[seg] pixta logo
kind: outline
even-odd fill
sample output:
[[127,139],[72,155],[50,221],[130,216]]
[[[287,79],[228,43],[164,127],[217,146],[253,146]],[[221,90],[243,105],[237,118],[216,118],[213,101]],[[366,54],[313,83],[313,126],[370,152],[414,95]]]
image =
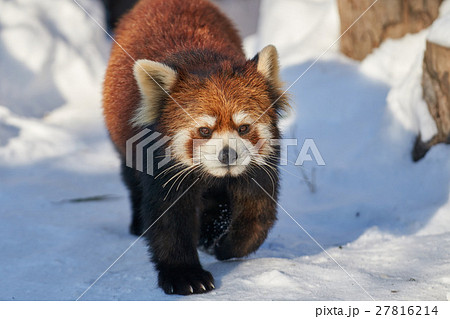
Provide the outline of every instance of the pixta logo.
[[[157,169],[161,169],[171,161],[171,151],[168,143],[172,138],[146,128],[127,140],[126,145],[126,166],[148,174],[153,176]],[[296,166],[301,166],[308,161],[315,162],[317,166],[322,166],[326,165],[324,160],[318,148],[313,139],[305,139],[299,151],[298,152],[298,139],[261,139],[254,145],[247,141],[238,145],[238,141],[228,140],[227,148],[235,150],[240,147],[247,148],[247,152],[241,150],[240,154],[248,154],[247,157],[240,158],[239,161],[232,159],[232,152],[227,152],[227,165],[248,165],[250,162],[250,154],[255,154],[261,147],[265,143],[269,143],[274,146],[279,146],[281,153],[279,166],[287,166],[289,153],[296,152],[296,161],[292,164]],[[210,139],[208,145],[209,149],[205,151],[204,139],[194,139],[192,145],[193,149],[191,153],[193,154],[192,165],[196,165],[210,161],[217,161],[224,162],[224,151],[223,142],[220,138],[216,140]],[[156,153],[160,148],[164,148],[163,156],[160,151],[157,159]],[[288,146],[297,146],[294,148]]]

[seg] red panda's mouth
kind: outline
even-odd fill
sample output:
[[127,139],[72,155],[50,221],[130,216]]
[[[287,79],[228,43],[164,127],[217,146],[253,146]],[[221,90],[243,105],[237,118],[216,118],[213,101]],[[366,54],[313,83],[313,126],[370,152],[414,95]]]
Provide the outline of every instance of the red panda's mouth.
[[215,177],[223,177],[230,176],[234,177],[239,176],[243,174],[247,171],[247,165],[227,165],[223,164],[223,165],[214,166],[214,167],[204,165],[203,167],[203,171],[204,171],[211,175]]

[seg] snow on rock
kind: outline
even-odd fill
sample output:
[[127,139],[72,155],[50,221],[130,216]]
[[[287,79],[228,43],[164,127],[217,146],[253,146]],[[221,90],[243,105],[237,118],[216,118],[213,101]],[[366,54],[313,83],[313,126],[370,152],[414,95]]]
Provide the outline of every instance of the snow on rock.
[[416,34],[409,34],[400,39],[388,39],[378,48],[362,62],[362,69],[369,74],[389,83],[392,87],[387,98],[390,110],[403,127],[417,135],[420,133],[423,141],[427,141],[433,137],[437,132],[437,128],[435,123],[429,112],[428,107],[423,99],[422,78],[422,68],[426,37],[429,30],[424,30]]
[[362,62],[362,69],[372,76],[389,83],[392,87],[387,98],[390,110],[403,127],[417,135],[420,133],[422,141],[427,143],[437,132],[437,126],[429,112],[428,107],[423,99],[422,78],[422,69],[425,46],[427,40],[445,46],[450,46],[450,1],[446,0],[441,4],[440,11],[440,17],[433,23],[431,27],[416,34],[409,34],[400,39],[388,39],[378,48]]
[[446,0],[441,4],[440,11],[440,17],[435,21],[433,23],[430,29],[427,39],[429,41],[445,47],[450,47],[450,1]]
[[417,61],[422,57],[423,59],[423,52],[425,49],[425,43],[428,30],[422,30],[421,32],[414,34],[408,34],[399,39],[388,39],[383,42],[380,47],[375,49],[373,53],[367,56],[361,63],[361,69],[369,75],[387,83],[392,86],[402,83],[411,71],[412,66],[421,67],[422,64]]
[[450,47],[450,14],[447,15],[442,17],[436,20],[431,27],[430,32],[427,39],[431,42],[438,44],[445,47]]

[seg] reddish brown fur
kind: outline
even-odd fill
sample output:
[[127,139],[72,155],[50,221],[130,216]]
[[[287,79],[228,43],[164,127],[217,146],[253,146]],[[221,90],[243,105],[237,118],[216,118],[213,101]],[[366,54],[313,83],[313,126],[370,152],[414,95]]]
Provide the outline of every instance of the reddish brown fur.
[[[229,20],[214,7],[210,2],[202,0],[141,0],[121,21],[117,28],[116,40],[121,47],[115,44],[112,49],[111,55],[105,78],[103,100],[105,118],[112,140],[120,152],[124,155],[126,140],[136,133],[130,124],[130,120],[141,98],[133,73],[134,60],[145,59],[176,65],[183,81],[178,81],[171,93],[174,99],[180,104],[194,117],[205,112],[201,105],[216,107],[216,114],[229,119],[229,112],[238,107],[245,105],[253,112],[262,110],[253,106],[263,105],[270,106],[268,94],[263,94],[266,87],[263,77],[257,73],[254,64],[252,70],[247,69],[239,81],[226,80],[227,75],[212,77],[207,84],[207,90],[200,90],[204,86],[196,76],[188,75],[189,72],[196,73],[209,72],[218,65],[201,65],[179,60],[174,54],[188,50],[207,49],[227,57],[220,67],[231,71],[231,66],[244,65],[246,61],[239,36]],[[168,100],[166,116],[162,116],[160,124],[163,129],[170,123],[171,130],[177,130],[177,125],[186,125],[186,121],[193,121],[173,100]],[[255,85],[262,88],[260,92],[254,90]],[[247,90],[243,89],[243,84],[249,86]],[[229,107],[224,108],[225,101]],[[181,7],[184,13],[180,14]]]

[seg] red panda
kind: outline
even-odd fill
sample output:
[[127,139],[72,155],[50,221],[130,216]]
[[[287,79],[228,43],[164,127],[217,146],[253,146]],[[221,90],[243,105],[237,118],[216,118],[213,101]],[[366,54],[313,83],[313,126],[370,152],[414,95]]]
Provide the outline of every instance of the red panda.
[[[205,0],[142,0],[119,22],[104,81],[103,104],[105,121],[112,140],[122,160],[122,177],[129,190],[132,209],[131,233],[145,237],[158,274],[158,284],[167,294],[183,294],[202,293],[215,289],[213,276],[201,266],[196,247],[202,246],[221,260],[248,255],[260,247],[276,219],[276,202],[279,184],[278,170],[279,146],[271,140],[280,138],[278,123],[280,114],[289,105],[281,90],[277,50],[272,45],[267,46],[251,60],[247,60],[243,51],[241,38],[228,18],[213,4]],[[143,160],[156,170],[150,174],[127,165],[127,142],[145,129],[170,138],[169,142],[157,148],[151,159],[144,148]],[[169,154],[168,163],[160,168],[158,163]]]

